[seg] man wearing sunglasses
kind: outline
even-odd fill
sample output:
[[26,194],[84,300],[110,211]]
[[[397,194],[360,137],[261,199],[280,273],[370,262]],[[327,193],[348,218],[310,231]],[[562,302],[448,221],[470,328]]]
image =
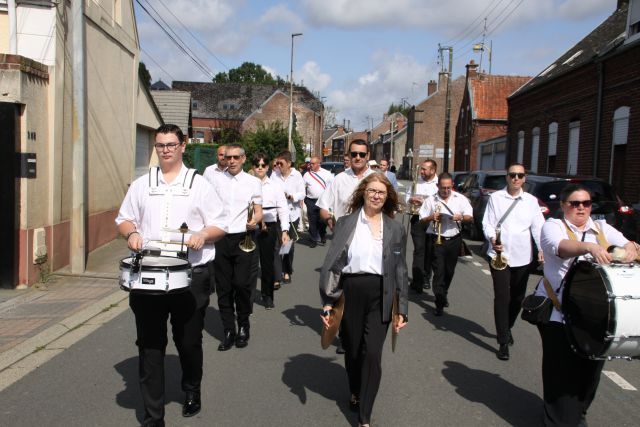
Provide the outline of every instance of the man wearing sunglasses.
[[[525,167],[519,163],[514,163],[508,167],[506,178],[507,187],[491,194],[483,219],[483,229],[485,237],[490,244],[486,255],[491,259],[496,257],[497,251],[508,266],[502,270],[495,269],[490,263],[494,294],[494,317],[499,348],[496,355],[499,360],[509,360],[509,345],[513,345],[514,341],[511,330],[520,312],[521,304],[525,294],[529,275],[529,266],[534,257],[541,263],[543,259],[542,251],[533,252],[535,247],[540,248],[540,235],[544,220],[536,198],[522,189],[526,180]],[[496,241],[498,226],[500,231],[500,243]],[[532,237],[536,246],[532,246]]]
[[[228,164],[227,170],[222,173],[215,173],[212,184],[222,200],[229,221],[228,234],[215,244],[217,256],[215,261],[216,283],[216,291],[218,295],[218,305],[224,331],[224,337],[218,348],[219,352],[229,350],[234,344],[238,348],[247,347],[250,334],[250,325],[249,318],[253,304],[252,297],[257,280],[259,256],[257,251],[245,252],[239,247],[248,234],[255,244],[254,232],[258,223],[262,220],[262,187],[259,179],[244,172],[243,165],[246,159],[244,150],[239,144],[226,145],[225,158]],[[253,203],[254,212],[250,220],[248,215],[250,203]],[[238,328],[236,334],[236,321]]]
[[333,182],[322,194],[318,200],[317,205],[320,209],[320,216],[333,231],[334,221],[346,214],[349,201],[355,189],[362,179],[372,173],[376,173],[368,166],[369,156],[368,145],[363,140],[358,140],[352,142],[349,146],[350,168],[339,174],[335,178]]
[[333,175],[328,171],[321,167],[321,159],[317,155],[310,158],[310,169],[303,177],[306,189],[306,196],[304,200],[307,209],[307,213],[309,221],[309,232],[311,240],[311,248],[315,247],[317,244],[324,245],[326,242],[326,223],[320,219],[320,209],[316,204],[319,198],[326,188],[330,185],[333,180]]

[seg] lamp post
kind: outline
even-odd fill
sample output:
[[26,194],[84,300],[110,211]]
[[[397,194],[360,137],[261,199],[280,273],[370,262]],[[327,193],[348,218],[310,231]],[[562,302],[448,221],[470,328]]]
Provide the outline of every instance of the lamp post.
[[[489,73],[487,74],[491,75],[492,59],[492,40],[490,43],[490,47],[487,47],[484,42],[480,43],[474,44],[473,49],[474,52],[483,52],[488,49],[489,61]],[[482,57],[481,55],[481,59],[479,67],[481,72]]]
[[293,113],[293,56],[294,38],[297,36],[302,36],[302,33],[291,33],[291,50],[290,73],[290,103],[289,114],[288,137],[288,143],[289,151],[291,152],[293,161],[295,162],[296,153],[295,148],[292,141]]

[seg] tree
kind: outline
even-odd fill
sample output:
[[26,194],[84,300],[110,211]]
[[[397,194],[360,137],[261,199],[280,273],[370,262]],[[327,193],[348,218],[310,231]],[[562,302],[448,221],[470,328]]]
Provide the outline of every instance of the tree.
[[261,65],[250,62],[244,62],[240,67],[232,69],[227,72],[220,72],[214,77],[213,81],[217,83],[237,83],[260,84],[271,84],[269,85],[283,84],[284,80],[278,76],[275,78],[262,67]]
[[146,88],[150,88],[152,78],[150,73],[147,68],[144,62],[140,61],[138,69],[139,77],[140,80]]
[[388,114],[389,116],[393,114],[394,113],[398,112],[402,113],[405,117],[409,117],[408,116],[410,109],[409,107],[405,108],[403,104],[395,105],[393,102],[388,109]]
[[[249,165],[254,154],[258,152],[262,152],[266,153],[268,157],[272,159],[281,152],[288,149],[288,129],[283,126],[282,122],[278,121],[266,125],[260,121],[257,128],[254,132],[245,132],[242,138],[241,144],[245,149],[248,162]],[[299,160],[301,156],[304,157],[304,153],[302,145],[302,139],[298,133],[294,131],[292,138],[297,154],[296,158]]]

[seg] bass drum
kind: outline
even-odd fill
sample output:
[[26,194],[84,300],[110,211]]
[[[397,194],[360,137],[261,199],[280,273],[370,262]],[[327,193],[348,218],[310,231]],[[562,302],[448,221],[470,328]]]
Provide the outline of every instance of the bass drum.
[[562,307],[567,335],[572,349],[579,355],[586,358],[598,360],[620,358],[640,358],[640,267],[636,264],[616,264],[602,265],[580,260],[567,273],[562,300]]

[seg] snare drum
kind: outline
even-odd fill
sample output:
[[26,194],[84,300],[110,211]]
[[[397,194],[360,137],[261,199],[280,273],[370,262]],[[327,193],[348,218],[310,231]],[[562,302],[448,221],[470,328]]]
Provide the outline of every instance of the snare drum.
[[601,265],[581,260],[568,271],[563,293],[562,305],[567,335],[572,349],[580,356],[591,359],[636,358],[640,357],[640,266],[636,264],[617,264]]
[[160,256],[142,256],[139,262],[139,266],[135,266],[134,257],[123,258],[120,262],[120,278],[119,283],[122,290],[147,294],[162,294],[182,292],[188,290],[191,280],[191,264],[186,260],[172,257]]

